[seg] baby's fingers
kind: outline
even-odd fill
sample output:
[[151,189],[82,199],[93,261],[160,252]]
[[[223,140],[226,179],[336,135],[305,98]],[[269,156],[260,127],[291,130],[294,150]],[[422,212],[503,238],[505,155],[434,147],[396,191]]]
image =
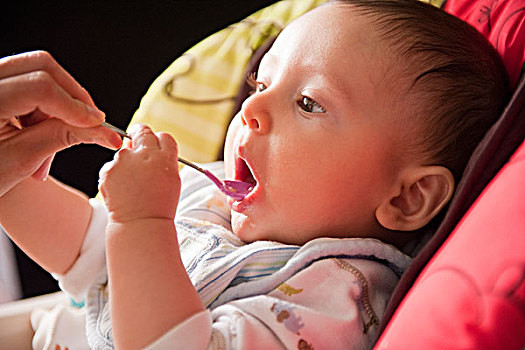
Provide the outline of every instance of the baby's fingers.
[[154,135],[156,135],[159,141],[160,148],[171,153],[176,157],[178,154],[178,147],[177,143],[173,137],[168,133],[164,132],[158,132]]
[[104,198],[106,197],[106,194],[104,190],[105,188],[104,186],[110,171],[114,166],[116,161],[112,160],[104,164],[99,171],[98,189]]
[[159,141],[157,137],[153,131],[147,126],[142,124],[135,124],[131,129],[130,134],[132,138],[133,149],[146,148],[153,148],[160,149]]

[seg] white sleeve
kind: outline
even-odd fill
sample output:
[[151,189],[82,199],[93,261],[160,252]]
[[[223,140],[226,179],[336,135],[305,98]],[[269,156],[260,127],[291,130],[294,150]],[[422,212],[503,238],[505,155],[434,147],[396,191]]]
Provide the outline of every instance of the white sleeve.
[[107,211],[103,203],[97,199],[90,199],[89,202],[92,208],[92,216],[78,257],[72,267],[64,274],[52,274],[59,282],[60,288],[69,294],[75,301],[80,302],[84,301],[88,290],[94,283],[104,283],[107,279],[107,273],[105,253],[105,232],[108,220],[108,216]]
[[[365,294],[363,286],[355,274],[349,273],[331,258],[314,263],[291,278],[270,293],[237,300],[218,307],[209,312],[200,313],[174,328],[149,347],[149,350],[170,348],[179,349],[312,349],[370,349],[377,336],[377,323],[371,324],[369,314],[365,310],[363,299]],[[397,278],[392,274],[384,273],[389,269],[374,262],[361,262],[357,260],[349,260],[358,271],[371,272],[368,276],[367,290],[371,308],[379,316],[383,314],[384,307]]]

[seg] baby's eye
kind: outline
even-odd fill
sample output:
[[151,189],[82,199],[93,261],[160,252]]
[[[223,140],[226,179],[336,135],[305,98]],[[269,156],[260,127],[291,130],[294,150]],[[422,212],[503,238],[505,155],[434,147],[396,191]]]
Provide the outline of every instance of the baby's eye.
[[266,90],[266,86],[262,83],[257,82],[259,83],[256,84],[255,91],[256,92],[261,92],[265,90]]
[[257,81],[255,77],[255,73],[251,73],[247,78],[247,82],[250,87],[251,87],[253,93],[254,92],[261,92],[265,90],[266,88],[266,86],[262,83]]
[[297,102],[300,107],[300,108],[309,113],[326,113],[326,110],[322,106],[312,99],[308,97],[304,96],[302,96],[302,98]]

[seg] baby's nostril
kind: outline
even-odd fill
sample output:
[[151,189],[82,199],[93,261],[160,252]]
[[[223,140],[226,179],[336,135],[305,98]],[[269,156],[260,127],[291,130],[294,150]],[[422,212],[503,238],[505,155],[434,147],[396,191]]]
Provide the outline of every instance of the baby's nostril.
[[258,130],[259,128],[259,123],[256,119],[252,119],[248,121],[249,124],[248,125],[251,129],[255,129]]

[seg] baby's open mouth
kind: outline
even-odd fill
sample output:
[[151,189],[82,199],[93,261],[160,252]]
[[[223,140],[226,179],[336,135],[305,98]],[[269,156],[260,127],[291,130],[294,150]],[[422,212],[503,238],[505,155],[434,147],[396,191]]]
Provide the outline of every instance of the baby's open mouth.
[[244,159],[237,156],[235,159],[235,166],[234,181],[247,185],[248,187],[246,188],[242,197],[237,198],[231,195],[228,202],[232,210],[238,212],[242,212],[252,205],[254,200],[257,196],[256,192],[257,194],[259,188],[257,179],[257,173],[253,171],[248,162]]
[[256,187],[257,183],[257,182],[251,170],[244,159],[240,158],[237,158],[236,164],[236,168],[235,179],[239,181],[241,181],[252,184],[252,190]]

